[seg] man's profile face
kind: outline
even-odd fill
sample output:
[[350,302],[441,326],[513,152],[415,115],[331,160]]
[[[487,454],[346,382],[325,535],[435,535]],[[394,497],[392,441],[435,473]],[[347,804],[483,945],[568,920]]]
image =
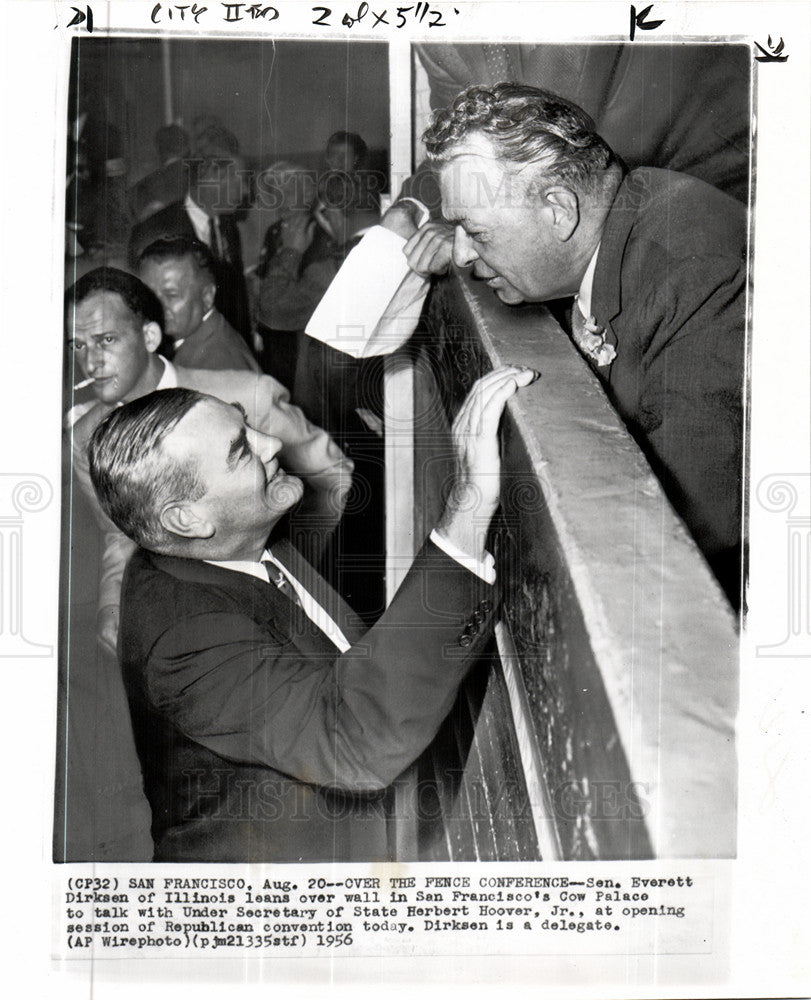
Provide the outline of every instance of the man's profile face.
[[206,489],[204,496],[192,505],[196,514],[215,527],[211,541],[217,552],[211,557],[223,560],[256,559],[274,525],[302,496],[303,488],[301,481],[286,474],[278,462],[279,440],[248,427],[241,409],[211,397],[207,397],[194,406],[163,439],[161,449],[167,457],[180,461],[195,460],[199,476]]
[[538,193],[527,189],[531,167],[519,172],[505,171],[490,140],[482,135],[474,134],[465,138],[453,151],[454,157],[440,168],[440,180],[443,217],[454,226],[453,260],[457,267],[472,267],[473,274],[487,283],[504,303],[515,304],[525,301],[545,301],[568,293],[559,258],[559,244],[551,230],[551,215]]
[[154,324],[146,324],[127,307],[120,295],[114,292],[98,291],[87,296],[68,317],[69,343],[83,373],[88,377],[94,378],[93,391],[99,400],[112,404],[137,398],[151,387],[144,384],[147,378],[150,352],[155,350],[160,334],[149,330]]
[[177,259],[157,260],[147,259],[142,263],[139,273],[140,278],[156,294],[164,309],[166,332],[176,339],[183,339],[195,332],[201,324],[203,317],[213,304],[215,295],[215,286],[190,256]]

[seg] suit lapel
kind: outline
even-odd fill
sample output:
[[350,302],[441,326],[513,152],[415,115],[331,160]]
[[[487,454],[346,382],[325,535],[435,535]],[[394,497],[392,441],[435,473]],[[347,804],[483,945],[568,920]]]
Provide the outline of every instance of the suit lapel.
[[[177,578],[192,583],[224,590],[254,620],[285,636],[306,656],[322,658],[338,656],[338,649],[296,604],[269,582],[262,581],[254,576],[196,560],[153,554],[149,556],[157,567]],[[273,554],[335,620],[350,643],[356,643],[363,631],[351,620],[357,617],[327,583],[286,540],[273,545]]]
[[[624,251],[637,217],[640,199],[644,197],[644,181],[633,174],[626,174],[619,188],[606,220],[597,259],[592,290],[591,311],[598,325],[605,328],[606,342],[614,346],[619,356],[620,348],[613,324],[622,312],[623,305],[622,300],[621,273]],[[612,364],[604,376],[609,379],[614,366]],[[605,370],[594,367],[602,375]]]

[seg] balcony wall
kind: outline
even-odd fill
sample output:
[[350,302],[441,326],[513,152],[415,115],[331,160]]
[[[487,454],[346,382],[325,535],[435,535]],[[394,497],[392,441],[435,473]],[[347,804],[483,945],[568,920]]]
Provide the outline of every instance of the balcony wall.
[[452,473],[447,425],[475,377],[499,363],[520,363],[540,370],[542,378],[510,401],[503,428],[502,508],[492,539],[504,596],[497,651],[489,672],[477,672],[463,691],[447,729],[420,764],[420,789],[428,772],[438,775],[435,807],[419,831],[419,858],[559,858],[725,857],[735,855],[736,775],[734,731],[738,686],[738,640],[735,618],[698,551],[587,365],[545,307],[505,308],[486,288],[454,275],[436,285],[426,313],[426,331],[415,357],[414,397],[415,536],[420,539],[435,522]]

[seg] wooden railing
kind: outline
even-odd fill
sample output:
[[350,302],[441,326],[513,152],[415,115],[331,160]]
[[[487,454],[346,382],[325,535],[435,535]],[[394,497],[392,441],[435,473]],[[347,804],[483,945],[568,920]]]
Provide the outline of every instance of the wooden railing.
[[[414,425],[409,448],[404,446],[402,423],[395,427],[399,460],[410,465],[404,481],[413,483],[413,540],[421,540],[436,521],[452,471],[446,428],[473,380],[491,367],[510,361],[539,369],[543,378],[511,400],[503,425],[502,507],[492,537],[504,599],[492,657],[472,673],[444,730],[399,789],[403,807],[400,840],[404,859],[558,859],[733,856],[736,822],[734,725],[738,689],[736,620],[702,558],[588,366],[545,307],[505,308],[486,289],[456,275],[436,283],[399,385],[407,384]],[[403,518],[403,492],[398,497],[398,517]]]

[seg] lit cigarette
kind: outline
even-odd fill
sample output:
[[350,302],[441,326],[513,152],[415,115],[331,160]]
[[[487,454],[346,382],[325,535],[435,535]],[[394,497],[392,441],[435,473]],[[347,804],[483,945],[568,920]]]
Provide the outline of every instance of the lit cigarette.
[[73,386],[74,391],[82,389],[90,385],[97,380],[93,377],[89,377]]

